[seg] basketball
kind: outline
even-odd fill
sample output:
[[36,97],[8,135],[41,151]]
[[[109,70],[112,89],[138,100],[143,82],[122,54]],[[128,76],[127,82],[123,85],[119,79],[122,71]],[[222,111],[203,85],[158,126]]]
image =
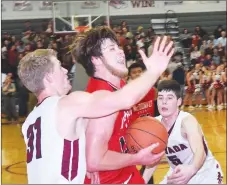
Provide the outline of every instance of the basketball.
[[150,117],[141,117],[137,119],[127,128],[127,129],[125,137],[126,144],[130,153],[136,153],[143,148],[145,148],[155,143],[159,143],[159,146],[155,148],[155,149],[151,152],[156,154],[161,152],[164,151],[167,145],[168,139],[168,133],[166,129],[161,123],[161,122],[154,118]]

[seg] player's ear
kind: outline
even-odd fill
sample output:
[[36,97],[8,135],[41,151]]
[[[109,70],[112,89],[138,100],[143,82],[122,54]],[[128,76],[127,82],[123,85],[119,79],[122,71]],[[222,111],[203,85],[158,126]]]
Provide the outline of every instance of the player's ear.
[[97,65],[101,65],[102,64],[102,60],[98,57],[96,57],[92,56],[91,61],[93,64],[97,66]]
[[178,98],[177,103],[177,105],[178,107],[182,105],[182,98],[180,98],[182,97]]

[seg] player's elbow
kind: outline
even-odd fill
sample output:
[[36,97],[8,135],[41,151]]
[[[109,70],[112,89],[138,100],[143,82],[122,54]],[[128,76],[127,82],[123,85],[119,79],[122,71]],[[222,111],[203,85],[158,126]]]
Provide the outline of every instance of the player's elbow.
[[100,160],[96,159],[98,158],[95,159],[91,157],[87,157],[87,170],[90,172],[95,172],[99,171],[99,168]]

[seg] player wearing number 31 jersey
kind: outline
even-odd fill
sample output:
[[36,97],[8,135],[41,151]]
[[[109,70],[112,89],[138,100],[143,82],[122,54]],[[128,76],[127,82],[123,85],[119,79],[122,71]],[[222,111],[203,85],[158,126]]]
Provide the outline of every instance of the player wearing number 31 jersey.
[[[157,100],[160,116],[156,117],[165,126],[168,131],[169,135],[167,147],[165,152],[170,168],[166,175],[160,184],[218,184],[222,183],[223,176],[220,164],[218,162],[214,157],[208,147],[206,142],[202,131],[195,117],[188,113],[187,112],[179,111],[178,107],[180,106],[182,100],[180,96],[180,85],[176,81],[172,80],[166,80],[161,82],[158,86],[158,100]],[[147,182],[155,170],[156,166],[152,168],[147,167],[144,172],[144,178]]]

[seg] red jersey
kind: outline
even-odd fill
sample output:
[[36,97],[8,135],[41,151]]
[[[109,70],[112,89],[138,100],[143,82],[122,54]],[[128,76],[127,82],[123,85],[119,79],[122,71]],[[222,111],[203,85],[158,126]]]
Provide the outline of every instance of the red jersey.
[[[102,184],[144,184],[144,181],[142,177],[136,167],[137,166],[129,166],[131,167],[126,167],[118,170],[104,171],[99,172],[100,182]],[[125,133],[128,126],[129,126],[132,112],[132,110],[122,110],[121,112],[120,110],[116,119],[113,132],[108,144],[108,150],[110,150],[123,153],[127,153],[128,151],[124,138]],[[87,92],[91,93],[100,90],[107,90],[112,92],[118,90],[115,86],[108,82],[104,80],[96,78],[90,78],[89,83],[88,81]],[[87,177],[85,180],[85,184],[90,184],[90,181]],[[121,84],[123,87],[124,83],[122,80]]]
[[155,93],[155,88],[152,88],[144,98],[132,108],[132,116],[131,118],[132,122],[136,120],[137,118],[145,116],[154,116],[154,103],[155,95],[156,91]]

